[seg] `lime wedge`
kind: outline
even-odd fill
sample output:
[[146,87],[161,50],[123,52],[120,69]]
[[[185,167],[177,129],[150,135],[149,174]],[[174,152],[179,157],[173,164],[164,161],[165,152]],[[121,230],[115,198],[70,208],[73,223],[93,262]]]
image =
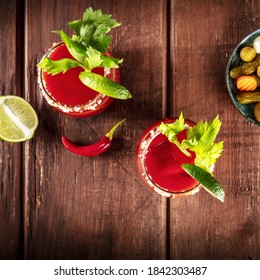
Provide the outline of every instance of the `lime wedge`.
[[95,73],[84,71],[79,74],[79,77],[83,84],[96,91],[100,93],[110,97],[124,100],[132,97],[130,93],[126,88],[119,84],[101,75]]
[[182,167],[187,173],[201,184],[204,188],[207,191],[216,198],[220,200],[221,202],[225,202],[224,201],[225,194],[223,189],[221,186],[217,181],[210,173],[199,167],[193,164],[183,164]]
[[36,129],[38,125],[38,118],[36,113],[29,103],[20,97],[16,96],[6,95],[8,96],[0,96],[0,139],[9,142],[21,142],[32,138]]

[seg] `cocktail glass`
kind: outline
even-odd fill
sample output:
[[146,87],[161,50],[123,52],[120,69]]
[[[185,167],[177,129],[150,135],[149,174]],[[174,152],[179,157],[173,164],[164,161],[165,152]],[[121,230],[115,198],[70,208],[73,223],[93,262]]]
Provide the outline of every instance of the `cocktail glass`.
[[[38,82],[41,92],[49,105],[61,113],[74,117],[80,118],[93,116],[99,114],[110,106],[114,99],[99,93],[91,89],[83,84],[78,77],[80,72],[84,70],[80,67],[76,67],[68,70],[67,72],[54,75],[49,74],[38,67]],[[53,47],[49,49],[43,57],[47,57],[53,60],[59,60],[63,58],[69,58],[75,60],[69,52],[65,44],[63,43],[58,43],[53,45]],[[94,72],[104,76],[119,84],[120,80],[120,73],[119,68],[112,68],[108,71],[105,71],[103,67],[99,67],[92,70]]]
[[[182,169],[181,165],[185,163],[194,163],[195,155],[192,151],[190,157],[185,155],[177,146],[169,141],[167,137],[160,132],[159,127],[162,122],[167,123],[173,123],[177,118],[166,118],[158,121],[154,123],[145,130],[138,141],[135,155],[136,161],[136,165],[138,173],[145,185],[156,192],[167,197],[181,197],[197,193],[202,187],[197,181],[190,176]],[[186,129],[177,136],[180,142],[186,138]],[[195,123],[185,118],[185,123],[187,127],[195,125]]]

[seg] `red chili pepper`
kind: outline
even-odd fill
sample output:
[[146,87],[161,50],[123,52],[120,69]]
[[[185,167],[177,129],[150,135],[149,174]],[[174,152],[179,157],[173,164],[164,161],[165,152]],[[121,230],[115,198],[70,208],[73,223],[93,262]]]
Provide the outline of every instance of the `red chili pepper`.
[[112,128],[109,132],[96,143],[89,145],[78,145],[73,143],[65,137],[63,135],[62,140],[63,144],[67,150],[68,150],[76,154],[84,156],[95,156],[99,155],[103,153],[110,148],[112,142],[113,134],[117,127],[125,121],[127,119],[123,119],[115,125]]

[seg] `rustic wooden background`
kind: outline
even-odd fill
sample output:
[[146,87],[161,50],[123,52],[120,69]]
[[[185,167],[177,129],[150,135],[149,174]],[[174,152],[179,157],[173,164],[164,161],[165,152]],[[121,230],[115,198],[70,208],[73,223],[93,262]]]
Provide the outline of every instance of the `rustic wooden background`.
[[[252,125],[241,116],[231,103],[226,89],[224,73],[229,56],[237,43],[250,33],[259,28],[260,1],[186,0],[116,0],[93,1],[89,0],[25,0],[0,0],[0,94],[13,94],[22,96],[32,104],[39,116],[39,126],[34,138],[22,144],[11,144],[0,141],[0,259],[260,259],[260,156],[259,127]],[[75,119],[60,115],[46,104],[37,87],[36,65],[43,54],[59,38],[50,30],[61,29],[68,31],[67,22],[81,17],[84,10],[90,6],[110,14],[122,24],[113,31],[112,49],[116,56],[125,59],[121,71],[122,84],[132,91],[133,99],[126,101],[115,101],[111,107],[99,116],[83,119]],[[222,204],[203,191],[194,196],[181,199],[165,199],[152,192],[143,185],[137,176],[134,163],[134,152],[138,137],[147,126],[161,117],[179,115],[180,111],[192,120],[211,119],[218,113],[223,124],[219,139],[224,141],[225,149],[215,168],[215,175],[226,190],[226,201]],[[92,143],[102,137],[113,124],[124,117],[129,120],[117,131],[113,147],[103,156],[92,158],[79,157],[65,150],[61,143],[63,133],[75,142]]]

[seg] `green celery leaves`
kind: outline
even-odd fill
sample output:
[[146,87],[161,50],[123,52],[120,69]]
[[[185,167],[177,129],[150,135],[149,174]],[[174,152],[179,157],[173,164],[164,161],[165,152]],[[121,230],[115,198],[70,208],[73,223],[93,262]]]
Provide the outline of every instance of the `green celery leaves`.
[[[185,125],[185,120],[182,113],[181,113],[179,118],[175,122],[170,124],[162,123],[159,127],[162,134],[166,135],[169,141],[177,145],[179,148],[185,155],[190,156],[189,150],[190,151],[194,152],[196,156],[194,164],[183,164],[182,167],[186,172],[196,180],[211,194],[223,202],[225,194],[223,189],[213,176],[212,171],[212,167],[223,151],[223,141],[216,143],[214,142],[220,130],[221,124],[218,115],[211,122],[199,122],[193,126],[189,126]],[[187,137],[180,143],[177,137],[179,133],[187,129]]]
[[50,74],[55,75],[61,73],[61,72],[64,73],[68,70],[75,67],[82,66],[79,62],[68,58],[61,59],[57,61],[51,60],[50,58],[46,57],[42,59],[42,60],[37,66],[44,69]]
[[221,124],[217,115],[212,121],[208,122],[204,122],[200,121],[194,126],[189,129],[187,133],[187,140],[183,141],[185,146],[190,150],[196,153],[195,164],[208,171],[210,171],[211,166],[216,162],[217,158],[219,158],[223,150],[223,142],[215,143],[214,142],[220,130]]
[[[199,166],[205,170],[210,172],[211,167],[215,162],[220,155],[223,150],[223,142],[214,143],[216,137],[219,132],[221,124],[217,115],[212,121],[208,122],[204,122],[200,121],[195,125],[193,127],[186,127],[184,123],[184,118],[181,112],[180,117],[174,123],[170,124],[166,124],[162,123],[160,126],[160,131],[168,137],[169,141],[177,145],[182,152],[188,156],[190,155],[189,151],[193,151],[196,155],[195,164]],[[187,139],[184,139],[180,144],[177,138],[177,135],[186,128],[187,128]]]
[[94,9],[90,8],[84,12],[83,17],[81,21],[78,20],[70,22],[69,25],[76,33],[75,41],[76,40],[86,46],[90,46],[96,49],[101,52],[106,52],[109,46],[111,39],[112,38],[106,34],[113,28],[120,26],[120,23],[113,19],[111,19],[111,15],[102,14],[101,10],[92,11]]
[[86,71],[90,71],[96,67],[101,66],[108,68],[118,68],[120,63],[122,63],[122,60],[110,57],[103,54],[107,52],[111,39],[111,37],[107,34],[111,29],[116,27],[121,24],[113,19],[111,19],[111,15],[104,15],[101,10],[92,11],[94,10],[90,8],[84,12],[82,20],[78,20],[72,21],[68,24],[76,33],[70,38],[63,30],[59,30],[53,31],[60,36],[61,40],[65,43],[69,51],[74,58],[82,64]]
[[177,139],[177,135],[184,130],[185,130],[186,127],[184,118],[182,113],[181,112],[179,119],[178,119],[173,123],[168,124],[162,123],[161,123],[159,128],[162,134],[166,135],[170,142],[174,143],[185,155],[190,156],[190,154]]
[[[113,85],[117,83],[108,83],[106,78],[97,78],[96,75],[91,75],[91,70],[98,67],[104,67],[105,71],[114,68],[119,68],[119,66],[124,60],[112,57],[107,53],[112,37],[106,34],[113,28],[120,26],[120,23],[110,17],[112,15],[102,14],[101,10],[94,11],[92,8],[88,8],[83,14],[82,20],[77,20],[69,22],[68,25],[77,33],[70,37],[62,30],[55,30],[54,33],[58,34],[75,60],[67,59],[63,59],[56,61],[54,61],[49,58],[44,58],[37,66],[41,68],[45,71],[53,75],[60,73],[64,73],[71,68],[78,66],[82,67],[85,71],[82,73],[88,73],[80,76],[81,81],[83,80],[85,85],[89,84],[93,85],[97,83],[102,90],[109,87],[110,89],[108,93],[99,91],[102,93],[109,96],[113,95],[117,98],[124,99],[132,97],[129,91],[120,85],[116,86]],[[110,92],[112,88],[116,89],[115,93]],[[104,86],[100,86],[102,82],[105,82]],[[86,79],[81,78],[85,75]],[[94,79],[93,81],[89,81],[89,79]]]

